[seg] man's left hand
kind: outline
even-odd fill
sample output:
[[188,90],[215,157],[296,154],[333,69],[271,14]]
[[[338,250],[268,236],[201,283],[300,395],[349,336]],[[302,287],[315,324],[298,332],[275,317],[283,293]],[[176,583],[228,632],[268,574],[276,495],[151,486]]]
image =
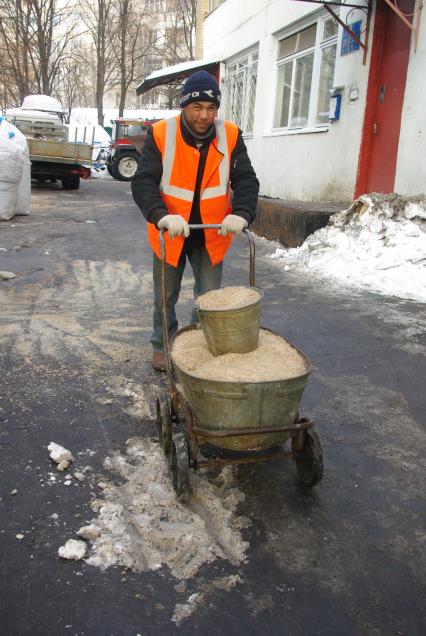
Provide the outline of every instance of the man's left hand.
[[243,218],[237,215],[229,214],[222,221],[220,229],[218,230],[218,234],[226,237],[228,233],[239,235],[248,225],[247,221]]

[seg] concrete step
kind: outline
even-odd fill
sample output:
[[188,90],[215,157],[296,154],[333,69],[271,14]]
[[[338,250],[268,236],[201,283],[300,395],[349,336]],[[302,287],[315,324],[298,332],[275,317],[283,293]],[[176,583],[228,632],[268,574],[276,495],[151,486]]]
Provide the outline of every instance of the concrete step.
[[348,208],[352,202],[313,202],[291,201],[279,199],[272,199],[265,197],[259,197],[255,221],[251,224],[250,229],[259,236],[282,243],[285,247],[297,247],[303,244],[307,236],[327,225],[330,216],[335,213]]

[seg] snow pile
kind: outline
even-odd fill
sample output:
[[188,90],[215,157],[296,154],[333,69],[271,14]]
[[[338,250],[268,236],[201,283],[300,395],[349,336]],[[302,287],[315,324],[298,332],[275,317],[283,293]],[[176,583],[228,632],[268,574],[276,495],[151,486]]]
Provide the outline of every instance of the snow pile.
[[58,444],[52,441],[47,447],[49,451],[51,457],[55,462],[59,464],[61,462],[65,460],[70,462],[74,461],[74,458],[69,450]]
[[285,270],[308,270],[347,285],[371,290],[386,295],[426,302],[426,196],[405,197],[395,194],[384,195],[378,194],[362,195],[347,210],[331,216],[328,226],[319,230],[309,237],[301,247],[288,249],[277,249],[271,257],[283,261]]
[[11,280],[15,278],[16,276],[17,275],[13,272],[7,271],[0,271],[0,280]]
[[78,530],[77,535],[83,537],[84,539],[94,541],[101,533],[101,531],[99,527],[92,524],[83,527]]
[[69,539],[64,546],[61,546],[58,550],[58,554],[60,558],[71,560],[79,560],[83,559],[86,553],[87,548],[85,542],[79,540]]
[[38,110],[56,114],[63,113],[63,108],[60,102],[51,96],[34,94],[26,96],[23,100],[21,108],[25,110],[31,110],[29,111]]
[[98,518],[92,521],[89,528],[95,527],[94,538],[88,563],[104,569],[113,565],[120,565],[136,571],[155,570],[167,565],[175,577],[184,579],[194,576],[201,566],[218,558],[226,559],[236,566],[244,560],[247,543],[241,539],[241,529],[248,525],[248,520],[236,515],[236,508],[243,499],[243,494],[234,486],[234,474],[232,466],[227,466],[214,478],[210,475],[191,474],[192,495],[186,505],[178,500],[173,490],[167,464],[159,444],[143,438],[137,437],[128,440],[126,455],[115,454],[105,460],[105,466],[119,475],[121,484],[102,484],[103,499],[96,499],[92,504],[92,509],[99,512]]
[[74,457],[70,451],[62,446],[55,443],[56,442],[51,442],[47,447],[50,454],[52,460],[57,463],[57,470],[61,471],[61,472],[65,470],[69,467],[70,463],[74,461]]

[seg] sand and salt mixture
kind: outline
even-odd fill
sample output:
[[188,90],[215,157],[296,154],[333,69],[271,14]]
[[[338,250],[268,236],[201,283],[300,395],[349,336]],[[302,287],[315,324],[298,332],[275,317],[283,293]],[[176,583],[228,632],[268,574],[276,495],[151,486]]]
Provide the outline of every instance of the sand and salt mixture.
[[256,303],[260,299],[261,295],[257,289],[240,286],[230,286],[206,292],[198,297],[196,303],[200,310],[230,310],[248,306]]
[[241,537],[241,530],[249,525],[248,519],[235,514],[238,505],[245,497],[234,485],[234,468],[228,465],[217,475],[191,472],[192,495],[185,505],[177,499],[173,489],[167,464],[159,444],[145,438],[135,437],[128,441],[126,454],[115,453],[105,460],[105,467],[115,472],[121,478],[122,484],[110,483],[103,488],[103,499],[96,499],[92,504],[92,509],[99,514],[98,518],[92,519],[91,524],[97,528],[87,562],[103,569],[113,565],[123,566],[136,571],[155,570],[166,564],[176,578],[184,579],[194,576],[203,564],[222,557],[236,566],[244,561],[247,544]]
[[257,382],[282,380],[302,375],[308,371],[307,363],[297,350],[279,336],[260,328],[258,348],[248,353],[230,353],[213,357],[208,347],[203,331],[199,329],[185,332],[179,335],[174,341],[172,349],[172,359],[179,368],[190,374],[204,379],[220,381],[241,382]]

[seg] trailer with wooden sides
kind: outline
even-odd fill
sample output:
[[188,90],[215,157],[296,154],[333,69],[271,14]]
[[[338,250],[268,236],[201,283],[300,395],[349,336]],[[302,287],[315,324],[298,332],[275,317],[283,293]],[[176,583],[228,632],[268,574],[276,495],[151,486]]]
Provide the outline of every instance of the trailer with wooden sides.
[[69,190],[78,189],[80,184],[80,178],[84,179],[90,177],[91,173],[92,152],[93,146],[88,144],[71,142],[49,140],[32,138],[27,138],[31,163],[31,174],[32,178],[40,182],[56,179],[61,181],[63,188]]
[[[25,136],[28,143],[31,166],[31,178],[39,182],[60,180],[65,190],[75,190],[79,188],[81,178],[88,178],[91,174],[94,128],[91,136],[90,131],[86,132],[84,143],[68,140],[68,130],[59,117],[53,114],[21,109],[15,109],[14,113],[6,115],[8,121],[17,127]],[[86,143],[86,139],[91,139],[91,143]]]

